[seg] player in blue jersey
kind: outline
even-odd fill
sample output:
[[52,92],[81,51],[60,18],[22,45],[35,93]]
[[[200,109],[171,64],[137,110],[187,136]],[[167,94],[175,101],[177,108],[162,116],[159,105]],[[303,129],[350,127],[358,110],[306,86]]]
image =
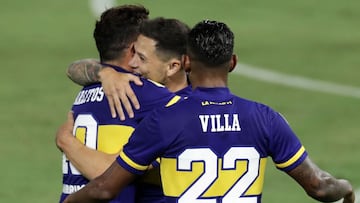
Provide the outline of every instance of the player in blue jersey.
[[[111,118],[109,111],[106,111],[106,98],[100,84],[86,86],[81,90],[76,98],[72,109],[76,118],[74,129],[75,137],[88,147],[95,150],[110,154],[114,154],[120,149],[120,145],[126,143],[129,134],[135,126],[134,120],[120,126],[118,121]],[[117,71],[122,71],[131,70],[127,65],[127,61],[133,56],[129,47],[136,39],[139,23],[148,18],[148,12],[144,7],[130,6],[124,6],[117,8],[112,8],[103,13],[100,20],[96,24],[94,32],[94,36],[99,53],[101,61],[105,63],[111,63]],[[64,152],[63,161],[63,188],[60,202],[62,202],[66,196],[78,190],[86,184],[91,174],[81,173],[78,169],[77,162],[71,160],[71,154],[67,153],[65,148],[61,148]],[[135,194],[135,188],[132,184],[124,191],[123,195],[116,198],[119,202],[134,202]],[[82,160],[91,163],[96,163],[96,160],[88,160],[84,159]],[[120,23],[111,25],[109,23],[118,21]],[[109,132],[107,137],[103,136],[104,132]],[[123,136],[117,136],[122,132]],[[118,143],[113,146],[112,143]]]
[[[165,105],[163,101],[169,101],[169,96],[175,96],[167,91],[163,92],[156,89],[148,88],[149,84],[163,90],[164,89],[161,85],[155,84],[146,80],[142,80],[143,87],[135,87],[134,92],[139,96],[139,100],[142,104],[142,108],[136,111],[137,115],[132,119],[121,121],[117,118],[111,118],[108,107],[103,105],[108,101],[105,99],[101,100],[101,105],[87,105],[89,98],[97,97],[93,95],[94,89],[88,90],[88,87],[93,88],[94,85],[88,85],[79,94],[75,101],[73,110],[76,115],[79,108],[81,112],[88,111],[92,113],[105,111],[101,117],[103,123],[120,130],[119,131],[105,130],[107,131],[100,131],[100,126],[92,128],[94,131],[87,131],[85,137],[89,134],[99,138],[100,132],[102,132],[101,139],[97,141],[97,146],[100,146],[100,142],[110,144],[111,150],[105,151],[98,147],[93,147],[88,144],[84,145],[72,136],[57,136],[57,145],[63,151],[67,158],[65,166],[69,165],[76,170],[76,175],[82,179],[84,183],[78,184],[64,184],[64,188],[68,188],[63,197],[67,194],[77,190],[85,184],[88,179],[92,179],[103,172],[113,161],[121,147],[127,140],[132,130],[142,119],[147,114],[155,107]],[[151,33],[160,33],[154,38],[144,37],[134,43],[136,47],[139,42],[150,43],[158,42],[158,37],[164,41],[153,44],[151,51],[138,47],[137,54],[141,53],[148,57],[150,53],[159,55],[156,57],[152,57],[151,61],[155,61],[157,65],[165,69],[163,66],[171,66],[173,72],[168,76],[171,78],[177,78],[177,87],[182,88],[187,86],[186,74],[183,70],[181,75],[170,77],[181,70],[180,63],[181,56],[186,50],[186,40],[188,29],[186,25],[174,19],[166,19],[160,18],[144,22],[140,27],[138,32],[143,36],[148,36],[147,33],[153,26],[162,26]],[[159,198],[162,198],[162,190],[156,184],[155,186],[150,178],[143,178],[138,181],[137,188],[136,202],[160,202]],[[111,27],[111,22],[119,19],[115,17],[110,18],[114,13],[116,9],[111,9],[103,14],[103,18],[98,22],[97,27],[102,26],[98,32],[98,38],[95,36],[99,48],[100,56],[106,54],[106,45],[110,46],[111,41],[102,41],[104,36],[102,34],[109,28],[114,30],[111,35],[116,36],[117,28],[121,28],[122,24],[116,24]],[[135,68],[123,63],[130,62],[129,58],[125,59],[120,57],[119,59],[114,59],[109,62],[102,60],[102,64],[113,68],[111,69],[123,73],[129,71]],[[102,88],[99,83],[94,87],[101,90],[101,98],[105,98]],[[68,182],[72,182],[72,178],[75,174],[63,176]],[[169,37],[165,41],[163,35],[167,36],[171,35],[177,37],[174,39]],[[137,58],[131,59],[132,63],[138,63]],[[159,81],[159,79],[148,74],[147,76]],[[148,63],[138,65],[144,70],[144,66]],[[74,129],[78,129],[78,125],[75,121]],[[120,201],[123,202],[131,202],[132,200]],[[125,126],[121,128],[114,125],[118,125]],[[115,62],[122,63],[115,66]],[[124,12],[120,10],[116,14]],[[88,139],[82,137],[77,139]],[[92,150],[86,147],[99,150]],[[121,70],[120,66],[126,71]],[[135,55],[131,52],[131,56]],[[78,107],[75,105],[83,105]],[[152,171],[149,173],[157,173]],[[80,176],[81,173],[85,177]],[[127,196],[131,196],[128,192]],[[157,49],[154,48],[157,44]],[[80,123],[80,126],[85,125]],[[97,135],[95,131],[99,132]]]
[[217,202],[226,203],[242,202],[253,203],[261,202],[262,191],[266,161],[267,157],[271,157],[278,168],[296,180],[312,198],[325,202],[337,201],[342,198],[344,203],[353,203],[355,199],[351,184],[347,180],[335,178],[328,173],[320,169],[312,162],[303,146],[286,121],[281,115],[268,106],[233,95],[227,87],[227,74],[235,67],[236,57],[233,53],[234,35],[224,23],[206,20],[197,24],[189,33],[188,52],[182,59],[186,69],[190,71],[189,77],[194,89],[192,94],[186,99],[171,106],[156,110],[137,127],[117,159],[105,173],[92,181],[83,188],[66,199],[65,203],[102,202],[112,198],[120,190],[139,175],[143,174],[149,164],[157,157],[161,157],[161,176],[166,202],[189,203],[213,203]]
[[[164,29],[173,27],[174,19],[162,22],[162,18],[157,18],[158,23],[152,23],[140,28],[141,35],[138,41],[135,51],[135,56],[129,64],[137,75],[153,80],[166,86],[170,91],[182,96],[186,95],[192,90],[188,85],[186,72],[182,69],[179,70],[179,59],[168,57],[175,53],[182,53],[185,45],[180,43],[184,40],[173,32]],[[109,105],[113,116],[116,117],[116,110],[121,119],[124,117],[123,106],[131,118],[133,115],[132,107],[139,108],[139,104],[137,100],[136,96],[130,87],[129,81],[133,81],[137,78],[130,74],[118,73],[112,69],[100,64],[94,59],[84,59],[75,62],[70,65],[67,70],[67,74],[70,79],[76,83],[83,86],[97,82],[101,82],[105,93],[109,100]],[[182,24],[179,20],[175,22]]]
[[[122,147],[127,141],[132,131],[143,118],[153,109],[160,106],[164,106],[170,102],[176,101],[179,97],[170,92],[161,85],[142,78],[142,87],[133,85],[134,91],[138,96],[139,101],[142,105],[141,109],[137,110],[134,118],[121,121],[117,118],[112,118],[110,111],[107,105],[107,101],[100,83],[86,86],[81,90],[75,100],[72,110],[74,111],[75,121],[74,132],[76,139],[71,136],[66,137],[62,136],[57,138],[57,145],[65,154],[63,161],[63,191],[60,202],[68,195],[76,191],[82,187],[91,179],[102,173],[113,161]],[[105,12],[97,23],[95,28],[94,35],[99,52],[102,64],[109,66],[118,72],[124,72],[128,73],[133,70],[128,64],[134,54],[132,46],[139,33],[139,24],[147,17],[148,11],[142,7],[129,5],[110,9]],[[166,31],[178,35],[180,46],[184,47],[181,53],[174,52],[166,56],[170,59],[178,58],[178,63],[180,67],[180,57],[185,51],[186,35],[188,31],[187,26],[174,19],[163,19],[160,21],[169,23],[171,25],[166,26]],[[135,194],[135,186],[131,185],[112,202],[134,202]],[[76,156],[83,151],[87,156]],[[92,170],[84,170],[84,164]],[[162,192],[161,195],[153,198],[162,198]],[[160,44],[167,44],[167,41]],[[135,184],[141,186],[143,184]]]

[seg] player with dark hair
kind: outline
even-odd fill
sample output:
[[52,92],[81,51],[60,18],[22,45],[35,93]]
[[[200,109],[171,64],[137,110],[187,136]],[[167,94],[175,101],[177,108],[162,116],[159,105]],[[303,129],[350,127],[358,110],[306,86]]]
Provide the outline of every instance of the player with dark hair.
[[[71,133],[67,136],[57,134],[56,143],[59,149],[64,153],[63,160],[63,189],[60,201],[61,202],[70,194],[80,189],[92,179],[99,175],[108,168],[115,159],[122,147],[128,140],[131,133],[141,120],[155,108],[164,106],[181,98],[168,91],[165,87],[147,79],[141,79],[142,86],[132,85],[133,90],[137,95],[142,106],[142,108],[136,111],[136,116],[132,119],[127,119],[123,121],[117,118],[112,118],[108,103],[100,83],[85,86],[79,93],[74,102],[72,109],[75,118],[74,131],[75,138]],[[96,26],[94,32],[94,36],[99,53],[101,64],[110,67],[115,71],[125,73],[131,73],[134,68],[128,65],[134,54],[134,45],[139,34],[139,27],[147,18],[148,14],[148,10],[141,6],[125,5],[124,6],[116,7],[109,9],[102,14],[100,20],[96,22]],[[142,201],[142,197],[149,203],[151,199],[155,202],[161,202],[163,195],[160,187],[151,188],[151,192],[155,190],[159,193],[153,194],[148,193],[150,197],[146,198],[146,189],[140,181],[131,184],[111,202],[123,202],[130,203],[135,201],[135,197]],[[171,27],[167,32],[173,32],[183,36],[182,41],[183,47],[186,42],[187,32],[186,25],[174,20],[163,20],[166,22],[174,22],[175,26]],[[173,63],[177,60],[173,72],[181,70],[180,63],[182,53],[178,53],[166,61],[162,61],[158,58],[154,58],[160,65],[165,66]],[[135,190],[135,185],[140,187],[140,193]],[[183,80],[186,82],[186,76]]]
[[298,182],[311,197],[320,201],[327,202],[336,201],[342,198],[344,203],[353,203],[355,198],[352,187],[347,180],[335,178],[328,173],[318,168],[310,159],[305,149],[284,118],[278,113],[268,106],[233,95],[227,87],[228,72],[234,69],[237,59],[233,54],[234,36],[230,29],[223,23],[205,20],[199,23],[190,31],[188,41],[188,53],[183,58],[183,63],[188,72],[194,91],[188,98],[168,107],[156,110],[137,127],[117,159],[106,172],[66,199],[66,203],[83,203],[101,202],[110,199],[137,176],[143,174],[149,164],[158,157],[161,157],[161,178],[167,202],[176,203],[214,202],[231,203],[238,202],[257,203],[261,202],[262,190],[265,170],[266,158],[271,157],[279,169],[287,173]]
[[[181,96],[186,95],[192,90],[188,86],[187,75],[182,66],[181,65],[181,56],[186,53],[186,45],[187,35],[183,35],[189,33],[189,27],[178,20],[174,19],[167,19],[160,17],[142,23],[140,27],[140,34],[137,41],[134,46],[135,54],[129,65],[133,67],[134,71],[140,75],[165,85],[170,91],[175,93]],[[160,64],[158,58],[161,61],[169,61],[165,66]],[[182,69],[179,72],[178,68]]]
[[[186,95],[191,91],[191,87],[187,87],[189,83],[185,72],[179,65],[181,59],[181,55],[186,51],[185,39],[182,33],[188,32],[189,28],[183,23],[175,19],[166,19],[159,17],[150,23],[146,23],[140,28],[142,35],[141,39],[153,39],[157,44],[146,44],[145,48],[147,52],[149,60],[142,62],[142,56],[139,57],[130,64],[133,68],[133,72],[140,76],[150,79],[164,85],[171,91],[181,96]],[[83,86],[95,83],[101,82],[105,93],[108,99],[111,112],[114,118],[117,113],[122,121],[126,118],[123,110],[124,108],[131,119],[134,115],[133,108],[139,109],[140,105],[135,95],[128,82],[134,82],[139,85],[142,83],[133,74],[126,74],[117,72],[105,65],[99,63],[94,59],[83,59],[74,62],[67,68],[67,76],[75,83]],[[167,66],[159,64],[167,61]]]

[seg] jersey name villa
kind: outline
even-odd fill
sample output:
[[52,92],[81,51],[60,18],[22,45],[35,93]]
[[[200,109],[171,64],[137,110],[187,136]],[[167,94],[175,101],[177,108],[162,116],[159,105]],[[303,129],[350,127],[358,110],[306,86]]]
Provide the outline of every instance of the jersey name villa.
[[[213,115],[199,115],[200,123],[201,121],[202,131],[207,133],[210,129],[210,132],[222,132],[239,131],[241,130],[239,121],[238,114],[233,114],[231,115],[227,114],[219,115],[221,114],[217,114]],[[232,117],[232,121],[228,118],[231,116]]]

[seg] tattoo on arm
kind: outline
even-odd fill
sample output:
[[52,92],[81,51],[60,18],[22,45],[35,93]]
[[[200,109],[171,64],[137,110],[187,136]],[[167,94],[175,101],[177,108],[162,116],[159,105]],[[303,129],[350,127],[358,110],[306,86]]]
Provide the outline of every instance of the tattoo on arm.
[[84,59],[76,61],[69,65],[66,72],[67,76],[75,83],[79,85],[83,86],[99,82],[99,78],[98,74],[101,69],[102,69],[102,65],[98,63],[99,62],[94,59]]
[[327,172],[322,170],[314,163],[307,157],[300,165],[291,171],[287,173],[292,177],[302,186],[309,196],[319,201],[324,202],[333,202],[338,200],[346,195],[352,195],[352,190],[351,185],[345,180],[337,179]]

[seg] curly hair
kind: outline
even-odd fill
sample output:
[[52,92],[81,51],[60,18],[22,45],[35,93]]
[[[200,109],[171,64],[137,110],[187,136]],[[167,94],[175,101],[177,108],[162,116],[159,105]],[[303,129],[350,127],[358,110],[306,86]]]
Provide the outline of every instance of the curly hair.
[[205,20],[193,26],[195,27],[190,31],[188,38],[188,54],[194,58],[199,60],[203,63],[209,66],[215,66],[223,64],[227,62],[231,59],[233,53],[234,41],[234,35],[227,25],[221,22]]
[[100,60],[103,61],[112,60],[122,56],[123,52],[130,44],[136,40],[139,33],[139,26],[144,20],[148,19],[149,11],[141,5],[121,5],[123,6],[114,7],[107,10],[103,13],[100,18],[96,23],[93,35],[96,42],[96,45],[100,56]]

